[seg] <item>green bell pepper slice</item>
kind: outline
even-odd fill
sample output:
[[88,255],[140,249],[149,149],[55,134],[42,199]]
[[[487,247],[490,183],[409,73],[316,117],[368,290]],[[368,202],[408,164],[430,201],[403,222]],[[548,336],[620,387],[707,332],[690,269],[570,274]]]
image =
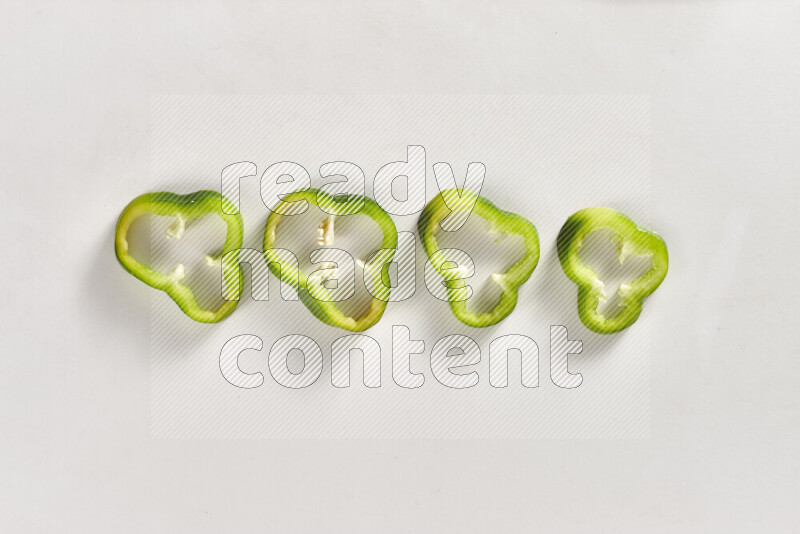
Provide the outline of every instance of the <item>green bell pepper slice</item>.
[[[300,191],[296,191],[283,196],[281,201],[271,212],[266,223],[263,245],[266,260],[270,270],[279,279],[297,289],[299,298],[312,314],[326,324],[346,330],[357,332],[363,331],[373,326],[381,319],[387,304],[390,287],[388,267],[397,249],[398,237],[396,227],[390,216],[376,203],[369,198],[358,195],[350,195],[346,202],[338,200],[325,192],[313,188]],[[361,316],[351,317],[344,314],[334,302],[327,298],[328,293],[325,287],[317,287],[313,296],[307,288],[308,276],[297,268],[286,264],[274,248],[278,228],[286,213],[291,213],[292,209],[287,205],[299,201],[305,201],[312,205],[323,207],[327,218],[319,225],[320,245],[333,245],[333,227],[335,218],[357,214],[352,212],[352,206],[358,202],[363,202],[363,207],[356,213],[368,216],[377,224],[382,233],[381,249],[371,257],[379,256],[382,261],[382,268],[367,270],[375,287],[382,288],[378,298],[373,294],[369,309]]]
[[493,309],[484,313],[475,313],[467,310],[466,300],[458,298],[458,292],[466,286],[464,279],[444,281],[448,291],[450,308],[457,319],[472,327],[488,327],[501,321],[511,314],[517,304],[519,287],[528,280],[538,264],[540,249],[537,229],[531,221],[517,214],[502,210],[485,198],[467,190],[450,189],[441,192],[428,203],[421,213],[418,222],[418,230],[426,253],[434,268],[447,279],[448,260],[440,254],[435,254],[439,249],[435,234],[442,229],[440,222],[453,212],[460,209],[469,210],[474,201],[472,213],[487,221],[490,225],[489,233],[519,235],[524,239],[525,254],[520,260],[503,273],[495,273],[490,277],[501,287],[501,297]]
[[[668,254],[666,244],[660,236],[649,230],[640,227],[625,214],[610,208],[588,208],[579,211],[569,217],[559,232],[557,246],[560,263],[564,272],[578,287],[578,314],[585,326],[596,333],[609,334],[626,329],[636,321],[641,313],[643,300],[654,292],[665,278],[668,268]],[[580,261],[578,255],[584,240],[592,231],[609,228],[618,242],[617,255],[621,265],[629,256],[650,256],[652,260],[651,268],[643,275],[627,284],[622,284],[618,290],[620,311],[616,316],[607,317],[597,311],[598,303],[606,298],[603,285],[594,269]]]
[[230,251],[240,249],[243,241],[243,223],[240,213],[232,215],[223,211],[223,203],[228,211],[235,211],[234,205],[218,192],[205,190],[185,195],[180,195],[168,192],[149,193],[140,196],[131,201],[122,212],[117,223],[115,235],[115,252],[118,260],[127,271],[150,286],[167,293],[187,316],[196,321],[204,323],[217,323],[232,313],[237,307],[242,286],[243,274],[240,267],[225,270],[225,278],[230,287],[236,287],[238,292],[236,299],[225,301],[215,310],[208,310],[201,307],[196,300],[192,290],[180,281],[184,276],[184,269],[181,263],[169,274],[163,274],[137,261],[129,254],[127,236],[130,227],[134,220],[143,215],[150,214],[177,218],[175,222],[168,230],[167,237],[180,238],[188,222],[209,215],[217,215],[227,224],[227,234],[223,249],[218,257],[206,256],[207,264],[215,266],[221,263],[217,260]]

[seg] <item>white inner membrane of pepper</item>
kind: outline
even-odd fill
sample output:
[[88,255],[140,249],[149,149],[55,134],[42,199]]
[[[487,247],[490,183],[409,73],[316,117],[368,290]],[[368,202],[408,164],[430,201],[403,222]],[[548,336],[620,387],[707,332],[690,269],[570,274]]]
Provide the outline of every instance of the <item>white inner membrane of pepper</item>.
[[202,308],[212,310],[224,303],[221,290],[221,266],[216,260],[223,248],[227,233],[227,226],[221,218],[213,214],[189,221],[182,218],[145,214],[133,221],[128,233],[129,254],[137,261],[191,289],[197,302]]
[[502,294],[502,289],[492,276],[505,272],[525,256],[524,238],[519,235],[492,232],[490,224],[484,219],[473,214],[459,230],[454,232],[446,232],[439,228],[435,235],[439,248],[455,248],[463,251],[469,255],[475,264],[475,274],[464,281],[473,288],[473,293],[466,303],[467,310],[473,313],[485,313],[491,311],[497,304]]
[[620,289],[624,289],[628,284],[646,274],[652,267],[652,255],[635,255],[630,250],[610,228],[600,228],[589,233],[584,239],[578,254],[579,260],[593,269],[598,275],[595,283],[600,295],[597,312],[608,318],[612,318],[618,315],[624,308],[621,304]]
[[274,246],[290,250],[297,256],[300,270],[307,275],[318,269],[325,268],[323,286],[334,291],[343,281],[337,280],[337,275],[346,273],[336,268],[335,264],[326,262],[312,263],[310,256],[314,250],[335,248],[346,251],[352,256],[355,266],[355,277],[354,292],[351,297],[335,303],[341,312],[350,317],[359,317],[368,311],[372,297],[366,289],[363,279],[364,264],[373,251],[380,250],[383,234],[377,223],[368,216],[359,214],[336,216],[325,213],[316,206],[311,205],[303,214],[283,217],[278,224]]

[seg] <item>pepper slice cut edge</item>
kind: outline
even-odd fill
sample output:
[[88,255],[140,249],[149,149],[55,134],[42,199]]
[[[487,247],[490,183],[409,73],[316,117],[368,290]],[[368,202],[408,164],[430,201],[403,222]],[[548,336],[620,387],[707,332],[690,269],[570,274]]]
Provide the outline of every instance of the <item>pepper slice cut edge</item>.
[[444,264],[448,262],[439,255],[434,256],[439,249],[435,234],[441,230],[440,222],[460,207],[467,209],[475,202],[471,212],[489,222],[491,233],[518,235],[524,239],[525,256],[503,273],[494,273],[491,278],[501,287],[501,296],[498,302],[489,312],[475,313],[467,310],[466,300],[453,300],[454,293],[465,285],[464,280],[455,280],[444,283],[451,298],[449,303],[454,316],[463,323],[473,327],[487,327],[498,323],[512,313],[517,303],[519,288],[530,278],[538,263],[540,251],[538,232],[532,222],[517,214],[500,209],[487,199],[468,190],[449,189],[437,194],[422,211],[418,221],[418,230],[426,253],[436,270],[444,276]]
[[[628,328],[636,321],[641,313],[643,301],[657,289],[666,276],[668,268],[668,255],[666,243],[658,234],[639,226],[625,214],[610,208],[586,208],[571,215],[562,227],[557,238],[559,260],[566,276],[578,286],[578,313],[583,324],[592,331],[602,334],[612,334]],[[617,253],[621,265],[630,256],[651,256],[652,266],[646,273],[629,283],[621,285],[618,291],[620,311],[615,317],[607,317],[597,311],[599,302],[606,298],[602,284],[595,270],[580,261],[578,254],[586,237],[591,233],[601,229],[609,229],[619,241]]]
[[[167,237],[179,238],[190,221],[209,215],[215,215],[221,218],[227,225],[226,239],[223,248],[218,257],[222,257],[229,252],[241,248],[243,237],[243,222],[240,213],[232,215],[223,211],[223,203],[231,212],[235,209],[234,205],[217,191],[202,190],[186,195],[181,195],[169,192],[148,193],[135,198],[125,208],[118,219],[115,235],[115,254],[121,265],[130,273],[153,288],[163,291],[171,297],[185,314],[195,321],[206,323],[216,323],[230,315],[237,307],[242,286],[243,272],[239,266],[236,270],[226,269],[225,274],[226,283],[237,289],[236,299],[223,302],[216,310],[206,310],[199,305],[192,290],[180,281],[184,274],[182,264],[177,265],[170,274],[163,274],[139,262],[130,255],[127,235],[131,225],[138,217],[148,214],[177,218],[175,222],[167,231]],[[218,265],[217,257],[206,256],[207,263],[214,266]]]
[[[390,216],[376,203],[369,198],[358,195],[350,195],[347,202],[341,202],[325,192],[313,188],[287,194],[271,212],[266,222],[263,247],[270,271],[281,280],[290,284],[297,289],[299,298],[315,317],[328,325],[356,332],[363,331],[373,326],[381,319],[388,301],[389,289],[388,273],[386,268],[393,258],[397,247],[398,239],[396,227]],[[307,275],[300,270],[286,265],[274,251],[274,246],[280,221],[283,219],[286,205],[303,200],[314,206],[324,205],[327,216],[320,225],[318,242],[320,246],[333,244],[333,226],[332,222],[335,217],[359,214],[367,216],[377,224],[383,235],[380,252],[387,251],[381,257],[384,262],[384,267],[369,271],[374,283],[385,289],[386,300],[372,296],[369,309],[361,316],[353,317],[345,315],[333,301],[319,300],[310,294],[307,288]],[[363,207],[356,213],[350,213],[350,209],[356,201],[363,202]]]

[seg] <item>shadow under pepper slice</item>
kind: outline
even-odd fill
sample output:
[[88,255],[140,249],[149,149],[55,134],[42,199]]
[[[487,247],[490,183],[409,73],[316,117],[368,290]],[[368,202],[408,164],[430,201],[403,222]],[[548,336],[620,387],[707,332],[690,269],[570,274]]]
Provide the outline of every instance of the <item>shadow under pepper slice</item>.
[[[569,217],[559,232],[557,244],[559,258],[564,274],[578,286],[578,313],[583,324],[592,331],[602,334],[611,334],[628,328],[637,320],[641,312],[643,300],[655,291],[666,276],[668,268],[668,255],[666,243],[655,233],[638,226],[625,214],[610,208],[588,208],[579,211]],[[629,256],[651,256],[653,265],[645,274],[627,284],[622,284],[618,290],[620,313],[613,317],[607,317],[597,311],[599,302],[607,298],[604,287],[597,274],[592,268],[581,262],[578,255],[585,238],[592,232],[601,229],[610,229],[618,241],[617,254],[620,264]]]
[[163,274],[137,261],[129,254],[127,236],[130,227],[134,220],[143,215],[150,214],[176,218],[175,222],[166,233],[168,237],[180,238],[188,222],[209,215],[217,215],[227,224],[227,234],[223,249],[217,257],[206,256],[207,264],[215,266],[221,263],[216,260],[229,252],[241,248],[243,237],[243,222],[240,214],[231,215],[222,210],[223,202],[229,211],[236,209],[232,203],[218,192],[206,190],[184,195],[167,192],[150,193],[139,196],[128,204],[118,219],[115,236],[115,250],[118,260],[127,271],[150,286],[165,292],[174,300],[185,314],[196,321],[206,323],[218,323],[236,309],[241,292],[243,273],[238,266],[234,269],[226,269],[225,278],[229,287],[236,287],[238,292],[235,300],[224,301],[216,310],[208,310],[201,307],[196,300],[193,291],[181,282],[184,275],[182,264],[178,264],[170,274]]
[[441,228],[441,221],[460,208],[468,211],[474,201],[472,213],[487,221],[490,226],[490,233],[518,235],[524,239],[525,256],[503,273],[495,273],[490,277],[501,287],[501,297],[493,309],[485,313],[475,313],[467,310],[466,300],[459,300],[455,294],[466,286],[464,279],[445,281],[450,298],[449,303],[454,315],[463,323],[473,327],[488,327],[501,321],[513,312],[516,305],[520,286],[526,282],[536,268],[539,258],[539,240],[536,228],[529,220],[517,214],[500,209],[488,200],[470,191],[450,189],[441,192],[428,203],[421,213],[418,223],[418,229],[424,249],[434,268],[445,277],[448,260],[435,252],[440,250],[435,235]]
[[[279,278],[297,289],[299,300],[321,321],[332,326],[355,332],[363,331],[375,325],[381,318],[387,304],[389,291],[388,264],[393,259],[397,246],[397,229],[391,217],[377,204],[369,198],[358,195],[350,195],[347,202],[342,202],[322,191],[315,189],[307,189],[285,195],[282,200],[271,212],[266,223],[263,246],[269,269]],[[377,251],[372,257],[380,256],[382,267],[367,270],[367,276],[372,277],[373,287],[386,288],[379,296],[386,298],[377,298],[373,293],[368,311],[357,317],[351,317],[344,314],[333,300],[314,298],[307,288],[308,276],[297,268],[286,263],[274,248],[278,228],[284,216],[295,211],[288,205],[298,201],[305,201],[312,205],[323,208],[327,215],[324,221],[319,225],[320,244],[333,245],[333,221],[338,217],[358,214],[367,216],[377,224],[382,233],[381,250]],[[356,213],[352,213],[352,206],[363,201],[363,207]],[[324,288],[317,288],[316,296],[327,293]]]

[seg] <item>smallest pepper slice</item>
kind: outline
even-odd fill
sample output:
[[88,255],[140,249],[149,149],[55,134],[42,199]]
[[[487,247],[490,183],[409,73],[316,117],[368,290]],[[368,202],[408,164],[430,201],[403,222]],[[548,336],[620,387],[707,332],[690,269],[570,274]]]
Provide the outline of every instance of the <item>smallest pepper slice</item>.
[[237,306],[241,292],[243,274],[240,267],[225,270],[225,280],[229,287],[235,287],[235,300],[224,301],[216,310],[204,310],[197,302],[191,289],[180,281],[184,276],[184,267],[179,263],[170,274],[163,274],[137,261],[129,254],[127,236],[130,227],[134,220],[143,215],[150,214],[176,218],[175,222],[167,232],[167,238],[180,238],[189,222],[207,215],[217,215],[227,224],[227,233],[224,247],[218,256],[206,256],[206,262],[212,266],[222,265],[217,259],[224,257],[226,253],[241,248],[243,237],[243,223],[240,213],[232,215],[223,211],[223,203],[230,212],[235,210],[234,205],[218,192],[205,190],[185,195],[163,192],[144,194],[131,201],[122,212],[118,220],[115,236],[115,252],[120,263],[127,271],[150,286],[165,292],[174,300],[185,314],[196,321],[206,323],[217,323],[234,311]]
[[[463,323],[473,327],[487,327],[500,322],[513,312],[517,302],[519,289],[530,277],[537,265],[539,258],[539,240],[536,228],[529,220],[517,214],[502,210],[485,198],[467,190],[448,189],[443,191],[431,200],[423,210],[418,221],[418,229],[426,254],[436,270],[446,278],[445,285],[448,290],[450,307],[455,317]],[[475,313],[467,310],[466,301],[457,296],[466,285],[463,279],[447,280],[446,273],[448,260],[442,255],[436,253],[440,250],[436,238],[436,233],[442,229],[440,223],[455,210],[462,206],[467,211],[474,201],[474,207],[471,212],[489,223],[489,232],[493,234],[503,234],[520,235],[524,240],[525,256],[503,273],[495,273],[490,277],[502,288],[501,297],[493,309],[484,313]]]
[[[578,313],[583,324],[592,331],[602,334],[611,334],[628,328],[637,320],[641,312],[643,300],[657,289],[666,276],[668,268],[668,255],[666,243],[656,233],[640,227],[624,214],[611,208],[588,208],[579,211],[569,217],[559,232],[557,246],[560,263],[564,272],[578,287]],[[618,241],[617,256],[621,265],[630,256],[650,256],[652,260],[651,268],[643,275],[627,284],[622,284],[618,290],[620,311],[616,316],[607,317],[597,311],[599,302],[606,299],[603,285],[594,269],[580,261],[578,256],[584,240],[592,232],[601,229],[610,229]]]

